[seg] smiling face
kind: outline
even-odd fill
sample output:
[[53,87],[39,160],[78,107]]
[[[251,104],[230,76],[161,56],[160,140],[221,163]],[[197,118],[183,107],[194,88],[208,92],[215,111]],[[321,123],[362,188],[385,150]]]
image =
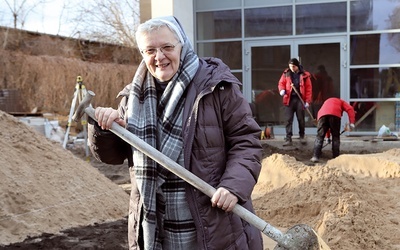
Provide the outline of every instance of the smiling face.
[[[149,33],[143,33],[139,38],[137,42],[139,47],[142,52],[143,57],[145,61],[147,68],[154,77],[163,82],[168,81],[172,78],[179,69],[180,61],[180,55],[182,47],[178,39],[174,33],[168,28],[168,27],[164,26],[159,29],[153,31]],[[150,55],[144,51],[155,51],[155,54]],[[174,47],[172,51],[170,46]],[[168,49],[161,49],[166,48]]]

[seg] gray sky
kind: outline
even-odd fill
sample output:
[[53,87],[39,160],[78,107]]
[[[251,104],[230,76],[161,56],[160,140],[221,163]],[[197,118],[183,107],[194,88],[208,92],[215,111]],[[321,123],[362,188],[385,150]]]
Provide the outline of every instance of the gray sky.
[[[66,36],[73,36],[74,31],[74,27],[69,20],[74,16],[74,11],[76,10],[76,6],[86,4],[93,0],[45,0],[46,4],[38,4],[36,7],[32,8],[33,4],[41,1],[39,0],[27,0],[24,5],[26,12],[22,14],[22,19],[25,21],[23,29],[43,33]],[[14,27],[12,12],[6,2],[12,5],[17,2],[16,6],[20,5],[24,0],[0,0],[0,26]],[[21,28],[21,24],[17,24],[17,28]]]

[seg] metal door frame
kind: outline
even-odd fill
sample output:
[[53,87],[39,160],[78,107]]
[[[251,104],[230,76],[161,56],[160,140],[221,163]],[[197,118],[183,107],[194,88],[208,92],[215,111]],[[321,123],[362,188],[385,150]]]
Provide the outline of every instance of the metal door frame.
[[[304,45],[335,43],[340,44],[340,97],[348,102],[350,96],[349,95],[347,79],[348,79],[348,68],[347,39],[345,35],[341,35],[339,36],[323,36],[308,38],[298,38],[270,39],[266,40],[248,41],[244,41],[244,65],[243,82],[246,83],[243,87],[243,93],[246,99],[251,103],[252,95],[252,78],[251,51],[253,47],[283,46],[290,46],[291,57],[298,57],[299,46]],[[305,135],[316,135],[317,127],[306,127]],[[273,129],[275,135],[285,135],[285,128],[281,127],[277,127]],[[298,133],[297,119],[294,119],[293,126],[293,133]],[[342,119],[342,127],[344,127],[344,123],[349,119]],[[278,78],[277,83],[278,85]]]

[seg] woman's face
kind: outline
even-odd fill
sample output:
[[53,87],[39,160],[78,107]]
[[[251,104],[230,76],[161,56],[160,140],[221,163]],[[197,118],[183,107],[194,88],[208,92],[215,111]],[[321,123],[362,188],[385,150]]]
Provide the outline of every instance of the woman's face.
[[142,54],[148,69],[153,76],[163,82],[168,81],[173,77],[178,70],[180,62],[180,55],[182,47],[179,41],[173,33],[167,27],[163,27],[158,30],[147,34],[143,34],[138,41],[139,48]]

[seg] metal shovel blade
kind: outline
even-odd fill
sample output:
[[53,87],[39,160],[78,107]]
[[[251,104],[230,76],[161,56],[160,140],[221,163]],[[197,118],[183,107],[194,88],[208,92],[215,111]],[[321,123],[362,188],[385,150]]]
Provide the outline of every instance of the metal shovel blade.
[[287,243],[288,247],[281,246],[279,242],[275,247],[274,250],[326,250],[330,249],[326,244],[311,227],[305,224],[300,224],[294,226],[288,230],[285,234],[284,238],[287,239]]

